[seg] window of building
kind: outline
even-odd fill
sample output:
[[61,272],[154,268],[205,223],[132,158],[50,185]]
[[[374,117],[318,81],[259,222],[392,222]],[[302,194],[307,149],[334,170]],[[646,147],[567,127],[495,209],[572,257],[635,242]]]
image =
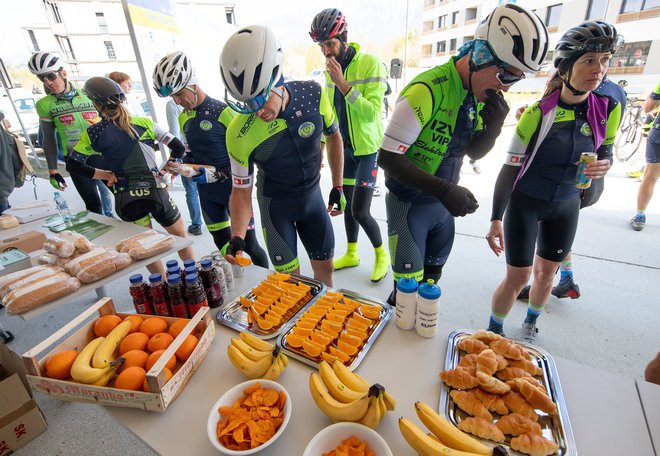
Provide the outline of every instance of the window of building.
[[436,44],[436,53],[444,53],[446,50],[446,41],[438,41]]
[[106,19],[103,12],[97,12],[95,13],[98,25],[101,33],[107,33],[109,32]]
[[53,19],[56,23],[61,23],[63,22],[59,12],[59,8],[57,4],[49,2],[50,1],[44,0],[43,1],[44,5],[46,9],[47,13],[50,12],[50,14]]
[[608,0],[590,0],[587,8],[587,12],[584,20],[597,20],[604,19],[606,10],[607,8]]
[[225,6],[225,10],[227,23],[231,24],[235,24],[235,17],[234,10],[233,6]]
[[457,24],[457,20],[459,12],[457,11],[452,13],[452,20],[451,24],[453,25]]
[[447,25],[446,21],[447,19],[447,15],[443,15],[438,17],[438,29],[442,29],[446,27]]
[[467,8],[466,11],[466,16],[465,18],[466,22],[471,20],[475,20],[477,17],[477,8]]
[[106,47],[108,58],[111,60],[115,60],[117,59],[115,51],[113,45],[111,41],[104,41],[104,43]]
[[558,27],[562,7],[561,3],[556,5],[552,5],[548,7],[545,25],[548,27]]
[[450,40],[450,51],[455,51],[456,49],[457,39],[455,38]]
[[424,0],[424,8],[430,8],[434,6],[435,4],[435,0]]
[[422,46],[422,56],[425,57],[431,57],[432,49],[432,44],[425,44],[423,45]]
[[639,12],[639,11],[648,10],[655,8],[660,7],[660,0],[623,0],[620,13]]
[[36,37],[33,30],[28,30],[28,34],[33,48],[34,52],[39,52],[40,50]]
[[431,20],[427,21],[424,21],[423,24],[423,33],[427,33],[432,31],[433,29],[433,21]]
[[645,66],[646,62],[647,62],[649,50],[651,45],[651,41],[646,41],[626,43],[613,55],[614,56],[610,59],[609,66],[613,68],[624,67],[636,67]]
[[66,37],[60,36],[56,36],[58,44],[63,55],[65,56],[67,60],[76,60],[75,54],[72,47],[70,40]]

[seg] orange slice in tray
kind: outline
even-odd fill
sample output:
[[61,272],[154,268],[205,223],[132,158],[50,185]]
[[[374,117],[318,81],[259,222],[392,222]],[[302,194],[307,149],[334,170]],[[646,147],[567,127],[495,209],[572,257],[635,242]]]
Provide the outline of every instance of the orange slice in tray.
[[334,305],[333,309],[345,312],[348,314],[352,313],[355,310],[350,306],[346,305],[340,302],[339,302]]
[[303,328],[306,329],[314,329],[316,326],[316,322],[307,320],[308,321],[297,321],[295,325],[297,327]]
[[322,318],[317,315],[311,314],[307,314],[307,313],[302,316],[301,316],[298,321],[306,324],[311,326],[312,323],[315,327],[321,319]]
[[344,295],[341,293],[335,292],[328,290],[325,295],[329,297],[336,298],[337,301],[342,300],[342,299]]
[[329,346],[328,349],[331,355],[332,355],[338,358],[344,363],[348,362],[350,360],[350,356],[338,349],[333,346]]
[[380,308],[381,307],[373,305],[363,304],[360,307],[360,313],[365,317],[372,320],[378,320],[380,317]]
[[290,333],[285,336],[286,343],[290,346],[294,348],[301,348],[305,337],[302,336],[294,333]]
[[364,325],[368,327],[373,323],[370,319],[363,317],[363,316],[356,313],[351,316],[351,317]]
[[363,341],[368,338],[368,333],[359,329],[350,327],[347,327],[345,330],[346,333],[352,336],[354,336],[358,338],[362,341]]
[[270,311],[275,313],[279,315],[280,316],[282,316],[288,312],[288,309],[286,308],[280,307],[276,305],[272,305],[269,309]]
[[311,291],[311,286],[305,284],[301,282],[298,282],[297,285],[298,288],[306,293],[310,291]]
[[318,316],[322,318],[326,313],[328,309],[321,307],[313,306],[308,309],[308,313]]
[[339,324],[339,323],[324,319],[322,319],[320,325],[321,323],[321,329],[326,330],[327,327],[327,332],[334,332],[338,333],[342,331],[343,327],[343,325]]
[[259,285],[264,287],[266,291],[271,292],[277,294],[284,294],[285,290],[281,288],[275,284],[271,282],[263,282]]
[[340,316],[345,319],[352,311],[348,310],[342,309],[333,308],[327,312],[327,316],[328,315],[332,314]]
[[324,296],[320,296],[322,297],[318,298],[317,303],[330,304],[328,305],[333,306],[339,301],[335,299],[330,297]]
[[311,340],[320,345],[324,347],[326,347],[332,342],[332,338],[331,338],[323,333],[320,333],[316,331],[314,331],[311,335]]
[[331,332],[327,331],[327,329],[325,329],[321,328],[323,329],[316,329],[315,332],[319,333],[329,338],[330,338],[331,341],[335,339],[339,336],[339,333]]
[[358,351],[358,347],[349,344],[343,340],[339,339],[337,342],[337,345],[338,349],[344,353],[349,356],[354,356]]
[[259,328],[265,331],[272,329],[274,325],[274,323],[264,318],[256,318],[256,321]]
[[319,356],[323,352],[325,348],[322,346],[314,342],[310,339],[304,339],[303,342],[303,350],[309,355],[315,358]]
[[257,296],[256,299],[256,301],[263,304],[267,306],[270,306],[277,301],[271,298],[267,298],[263,296]]
[[291,308],[298,304],[300,300],[298,297],[290,295],[282,295],[279,300],[282,304],[288,308]]
[[239,299],[241,304],[244,308],[248,308],[253,305],[253,301],[244,297],[245,296],[239,296]]
[[266,314],[262,316],[262,319],[265,319],[273,323],[274,327],[280,324],[282,320],[281,316],[277,314],[272,312],[269,310]]
[[292,330],[293,332],[294,333],[300,336],[305,337],[309,337],[314,329],[306,328],[304,328],[296,326],[294,326]]
[[359,338],[355,336],[353,336],[345,332],[342,332],[339,337],[340,341],[342,341],[357,348],[358,347],[362,344],[362,340]]
[[328,321],[334,322],[338,324],[343,325],[344,321],[345,321],[346,317],[341,315],[333,314],[332,314],[330,310],[325,316],[324,318]]
[[338,361],[342,363],[344,362],[338,357],[333,355],[327,351],[321,353],[321,357],[327,362],[332,365],[336,359]]
[[347,322],[347,327],[357,328],[358,329],[364,332],[367,332],[369,328],[369,325],[366,325],[352,317],[350,317]]
[[344,304],[349,306],[356,310],[360,307],[361,303],[352,299],[348,298],[345,296],[344,295],[343,302]]
[[270,274],[269,277],[273,277],[275,280],[282,281],[289,281],[291,278],[290,274],[286,273],[275,272],[275,273]]
[[258,301],[252,306],[253,310],[254,310],[260,315],[264,314],[269,308],[269,305],[264,304]]

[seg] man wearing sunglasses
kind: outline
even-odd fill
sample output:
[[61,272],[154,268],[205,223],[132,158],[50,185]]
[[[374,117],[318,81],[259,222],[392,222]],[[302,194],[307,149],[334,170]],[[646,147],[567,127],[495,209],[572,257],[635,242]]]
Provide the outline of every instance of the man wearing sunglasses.
[[395,283],[395,290],[387,301],[395,304],[396,280],[409,275],[420,281],[430,279],[438,281],[453,245],[455,217],[473,213],[478,207],[476,199],[468,189],[457,185],[463,158],[480,159],[490,151],[499,135],[509,109],[502,95],[510,86],[524,77],[524,73],[538,71],[545,57],[548,45],[547,30],[535,14],[515,4],[502,4],[477,26],[474,40],[466,42],[448,62],[419,75],[402,91],[385,133],[378,159],[379,165],[385,170],[388,192],[386,200],[389,239]]
[[[160,97],[170,96],[175,103],[184,109],[178,116],[179,129],[187,151],[183,159],[185,163],[214,166],[215,172],[201,166],[201,173],[190,179],[196,184],[203,216],[207,228],[213,237],[216,247],[221,251],[225,249],[231,237],[229,202],[232,189],[230,164],[226,143],[226,129],[236,114],[224,103],[207,95],[200,86],[190,59],[182,52],[176,51],[162,58],[155,67],[153,74],[154,89]],[[246,251],[257,265],[268,268],[268,259],[266,253],[259,244],[254,229],[254,222],[252,218],[245,237]],[[169,167],[173,171],[177,168]]]
[[[81,91],[75,88],[67,79],[67,72],[63,67],[60,59],[56,55],[45,52],[39,52],[32,55],[28,62],[29,70],[42,81],[49,94],[39,100],[36,104],[36,109],[40,119],[40,127],[43,133],[43,148],[49,170],[51,186],[59,190],[67,189],[67,184],[57,169],[58,140],[63,149],[65,159],[72,150],[88,126],[99,121],[99,115],[90,99]],[[87,210],[100,214],[102,213],[102,206],[95,180],[72,173],[71,178],[77,190],[84,202]]]

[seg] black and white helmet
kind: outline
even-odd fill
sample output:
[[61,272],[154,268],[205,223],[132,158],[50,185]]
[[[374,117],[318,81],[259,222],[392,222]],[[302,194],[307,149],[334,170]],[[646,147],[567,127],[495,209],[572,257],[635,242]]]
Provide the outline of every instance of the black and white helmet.
[[615,27],[606,22],[600,21],[588,21],[570,29],[560,38],[555,48],[553,56],[554,67],[558,69],[564,60],[570,61],[574,61],[582,55],[588,52],[606,52],[615,53],[624,42],[623,36],[618,34]]
[[50,73],[56,72],[63,68],[60,58],[56,55],[48,52],[37,52],[31,56],[28,62],[28,66],[30,70],[34,75],[39,76]]
[[546,28],[536,14],[516,4],[506,3],[495,8],[477,27],[475,31],[475,39],[486,40],[501,61],[524,72],[535,72],[539,70],[544,60],[548,50],[548,36]]
[[106,77],[90,77],[85,83],[82,89],[83,93],[92,101],[104,106],[117,106],[126,100],[126,97],[121,87],[114,81]]
[[267,96],[270,87],[280,79],[282,73],[283,53],[280,43],[273,31],[262,25],[253,25],[237,30],[225,43],[220,59],[220,70],[225,86],[234,99],[243,102],[250,100],[258,96]]
[[163,57],[155,66],[152,77],[155,91],[161,97],[167,97],[179,92],[192,83],[195,79],[194,69],[190,60],[183,52],[177,51]]

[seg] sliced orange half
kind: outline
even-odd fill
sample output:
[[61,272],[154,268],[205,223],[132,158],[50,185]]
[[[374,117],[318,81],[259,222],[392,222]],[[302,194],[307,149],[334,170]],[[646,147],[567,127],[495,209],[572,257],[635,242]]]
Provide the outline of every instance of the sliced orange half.
[[350,360],[350,356],[338,349],[333,346],[329,346],[328,349],[330,352],[330,354],[338,358],[344,363],[348,362]]
[[345,321],[345,317],[341,315],[333,314],[329,312],[328,312],[324,318],[328,320],[328,321],[335,322],[339,324],[343,325],[344,321]]
[[296,326],[294,326],[292,332],[303,337],[309,337],[311,334],[313,330],[309,328],[304,328]]
[[240,296],[239,299],[241,304],[244,308],[248,308],[253,305],[253,301],[244,297],[245,296]]
[[269,321],[270,321],[276,326],[280,324],[282,320],[280,315],[277,314],[269,310],[266,314],[261,317],[264,318]]
[[347,305],[340,302],[339,302],[334,305],[334,309],[339,310],[341,310],[346,312],[349,314],[353,312],[354,310],[352,307]]
[[265,296],[257,296],[256,299],[256,301],[268,306],[272,305],[275,301],[274,299],[263,297]]
[[333,355],[330,352],[326,351],[321,353],[321,357],[327,362],[330,364],[334,363],[335,359],[342,363],[344,362],[338,357]]
[[316,322],[310,321],[300,321],[296,322],[296,327],[298,327],[308,329],[314,329],[316,326]]
[[269,308],[269,305],[264,304],[259,301],[258,301],[251,307],[260,315],[264,314]]
[[314,331],[311,335],[311,340],[320,345],[324,347],[328,346],[331,342],[332,338],[321,333]]
[[329,332],[336,332],[338,333],[342,331],[343,327],[341,324],[328,320],[325,319],[321,320],[321,329],[328,328]]
[[308,311],[310,314],[318,316],[322,318],[326,313],[328,309],[321,307],[313,306],[308,309]]
[[376,320],[380,318],[380,312],[381,308],[379,306],[364,304],[363,303],[360,307],[360,313],[365,317],[372,320]]
[[279,301],[283,304],[289,308],[290,308],[296,305],[300,300],[298,297],[290,295],[284,295],[280,297]]
[[338,349],[349,356],[353,356],[354,355],[358,352],[358,347],[351,345],[341,339],[337,341],[337,345]]
[[310,339],[303,339],[303,350],[309,355],[315,358],[319,356],[324,350],[324,347],[314,342]]
[[352,311],[348,310],[342,309],[333,308],[327,312],[327,314],[331,314],[338,315],[345,319]]
[[272,329],[274,325],[273,322],[270,321],[264,318],[258,318],[256,319],[258,327],[261,329],[265,331]]
[[270,305],[269,311],[273,312],[279,315],[279,316],[283,316],[288,310],[287,308],[280,307],[276,305],[272,305],[271,307]]
[[285,336],[285,339],[288,345],[294,348],[298,348],[302,347],[303,342],[305,338],[305,337],[302,336],[294,333],[290,333]]
[[269,275],[279,281],[289,281],[291,278],[290,274],[286,273],[275,272],[275,273]]
[[345,332],[342,332],[339,337],[339,340],[344,342],[357,348],[361,345],[362,341],[361,339],[355,336],[353,336]]

